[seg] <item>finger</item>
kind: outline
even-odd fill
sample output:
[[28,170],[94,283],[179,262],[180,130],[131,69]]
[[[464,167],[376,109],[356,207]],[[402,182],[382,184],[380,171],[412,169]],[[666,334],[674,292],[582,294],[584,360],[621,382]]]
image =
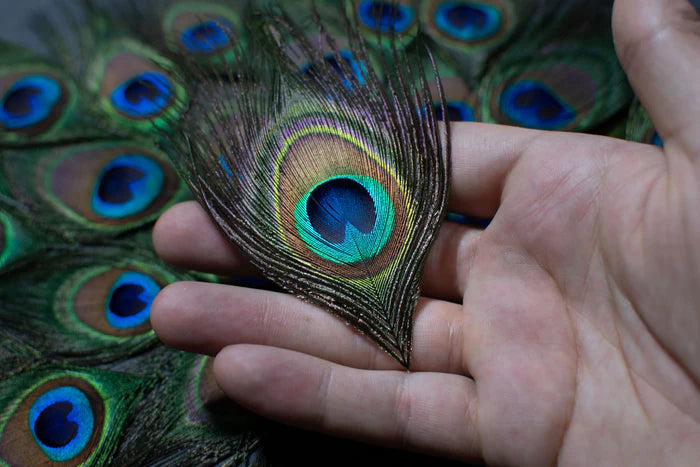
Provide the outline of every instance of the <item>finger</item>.
[[474,383],[466,377],[436,373],[410,373],[394,371],[369,371],[350,368],[292,351],[260,346],[239,345],[226,348],[215,358],[214,369],[218,384],[227,395],[241,404],[269,418],[336,435],[380,444],[461,458],[477,458],[480,454],[475,418],[476,396]]
[[[161,340],[170,346],[189,351],[213,355],[230,344],[259,344],[294,350],[348,366],[370,369],[401,369],[400,365],[375,344],[329,313],[287,294],[217,284],[181,282],[164,288],[151,306],[151,324]],[[411,368],[416,370],[461,373],[466,372],[461,359],[462,313],[460,306],[431,299],[422,299],[417,307],[414,325]]]
[[[220,274],[239,275],[253,275],[259,273],[223,235],[203,209],[196,202],[185,202],[174,206],[161,216],[153,231],[153,240],[157,253],[168,262],[185,268]],[[423,279],[423,294],[431,297],[460,302],[462,295],[469,263],[479,231],[469,227],[452,223],[445,223],[442,228],[426,262]]]
[[152,235],[154,247],[158,255],[171,264],[189,269],[225,275],[252,275],[259,274],[245,256],[227,240],[201,206],[195,200],[176,204],[160,216],[153,229]]
[[688,0],[620,0],[615,3],[613,27],[618,55],[634,89],[650,116],[664,142],[677,141],[691,154],[698,154],[700,149],[700,132],[697,127],[700,115],[700,82],[696,78],[700,73],[700,16]]
[[503,186],[510,169],[535,139],[547,134],[541,131],[489,124],[468,122],[451,123],[452,165],[449,210],[462,214],[485,218],[490,218],[494,216],[500,204]]

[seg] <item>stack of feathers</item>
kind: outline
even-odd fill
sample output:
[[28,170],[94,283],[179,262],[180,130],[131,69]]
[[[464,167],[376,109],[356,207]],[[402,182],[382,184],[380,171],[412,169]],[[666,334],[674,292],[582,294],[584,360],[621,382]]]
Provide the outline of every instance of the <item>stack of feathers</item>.
[[[634,99],[615,55],[610,28],[611,0],[472,0],[316,2],[287,1],[281,6],[265,1],[221,0],[166,0],[155,2],[65,2],[63,14],[35,18],[49,54],[43,55],[16,44],[0,42],[0,460],[9,465],[330,465],[367,463],[433,465],[436,461],[293,431],[260,419],[227,400],[214,381],[210,358],[169,349],[160,344],[149,324],[150,303],[165,285],[180,280],[218,281],[283,289],[322,306],[363,333],[409,368],[412,315],[418,294],[423,261],[442,220],[488,225],[488,221],[445,213],[449,176],[449,129],[438,121],[482,121],[550,130],[583,131],[662,145],[642,107]],[[228,236],[271,281],[216,276],[177,269],[162,262],[153,251],[149,231],[157,217],[176,202],[195,197]]]

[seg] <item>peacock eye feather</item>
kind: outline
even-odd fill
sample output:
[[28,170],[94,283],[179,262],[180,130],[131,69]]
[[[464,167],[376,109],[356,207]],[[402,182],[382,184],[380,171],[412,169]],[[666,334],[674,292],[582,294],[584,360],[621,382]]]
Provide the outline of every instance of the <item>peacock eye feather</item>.
[[167,121],[175,120],[183,111],[187,101],[186,92],[174,73],[175,65],[169,60],[148,47],[130,39],[116,39],[102,45],[91,60],[87,73],[86,82],[89,90],[99,97],[99,103],[106,116],[113,119],[121,125],[142,132],[149,132],[155,127],[164,129]]
[[5,380],[0,391],[0,406],[3,410],[0,419],[0,460],[9,465],[102,465],[110,459],[116,445],[116,440],[136,400],[145,387],[144,380],[131,376],[92,369],[54,367],[45,367],[18,374]]
[[[248,254],[270,279],[293,293],[322,306],[373,339],[405,366],[409,363],[412,315],[418,295],[420,270],[443,213],[447,190],[447,154],[443,152],[430,89],[422,74],[421,60],[408,59],[402,47],[390,47],[376,56],[381,66],[375,67],[362,40],[362,30],[354,30],[346,43],[336,43],[324,34],[312,37],[279,17],[267,18],[263,14],[249,44],[261,47],[249,50],[235,83],[205,78],[191,94],[194,102],[181,124],[189,139],[168,138],[169,153],[199,199],[228,237]],[[356,70],[361,68],[363,86],[348,86],[348,82],[359,81]],[[373,64],[352,70],[351,58],[357,64]],[[436,82],[437,99],[444,94]],[[200,93],[217,99],[200,99]],[[388,73],[380,78],[375,69]],[[403,11],[405,4],[391,7]],[[298,69],[308,63],[305,74]]]
[[[75,330],[85,332],[101,338],[108,336],[119,338],[144,335],[152,332],[149,321],[151,305],[157,294],[166,283],[173,281],[173,277],[163,271],[141,265],[139,269],[133,269],[102,267],[78,271],[59,288],[55,300],[56,313],[59,319]],[[147,274],[144,270],[152,272]]]
[[0,143],[19,145],[70,137],[69,130],[79,120],[77,99],[78,93],[76,84],[58,67],[16,46],[7,45],[0,41]]
[[233,48],[234,38],[238,41],[245,41],[243,34],[244,30],[241,17],[242,12],[223,3],[212,1],[183,1],[173,3],[163,14],[162,26],[166,42],[170,44],[179,51],[197,60],[213,63],[224,62],[235,63],[235,54]]
[[419,23],[417,12],[411,0],[387,1],[362,0],[355,3],[355,13],[365,40],[370,44],[387,49],[391,49],[392,37],[396,35],[401,37],[401,41],[394,41],[394,47],[406,47],[416,38]]
[[527,80],[521,80],[508,85],[502,90],[500,98],[500,111],[518,125],[526,127],[553,130],[564,128],[576,119],[576,111],[565,102],[550,89],[544,85],[535,81]]
[[554,44],[503,57],[490,71],[484,80],[482,89],[481,112],[485,121],[550,130],[584,131],[601,124],[622,108],[628,100],[630,92],[624,75],[615,56],[611,44],[587,43],[583,46],[579,41],[573,40],[569,43]]
[[38,75],[29,75],[16,80],[6,91],[0,101],[0,121],[5,129],[10,131],[25,130],[46,121],[54,113],[60,113],[60,109],[55,108],[59,105],[64,93],[61,84],[53,77]]
[[[147,250],[144,240],[132,237],[128,243],[130,253],[127,259],[120,258],[127,244],[97,247],[82,246],[80,253],[72,252],[68,247],[64,253],[46,257],[43,269],[37,269],[30,264],[14,268],[11,274],[6,275],[0,288],[0,326],[12,329],[17,339],[31,345],[41,354],[72,361],[80,364],[110,362],[139,354],[156,345],[157,340],[150,326],[150,312],[153,301],[162,287],[184,277],[156,264],[155,255]],[[16,290],[24,290],[19,296]]]
[[449,38],[463,42],[480,42],[490,39],[502,30],[505,21],[503,11],[496,6],[487,3],[456,1],[447,1],[434,6],[435,9],[432,18],[436,29]]
[[7,152],[4,167],[13,180],[11,191],[17,199],[26,201],[36,210],[53,219],[53,227],[66,237],[84,238],[116,234],[135,228],[153,220],[168,207],[185,196],[186,189],[173,168],[159,151],[150,146],[124,141],[102,141],[47,149]]

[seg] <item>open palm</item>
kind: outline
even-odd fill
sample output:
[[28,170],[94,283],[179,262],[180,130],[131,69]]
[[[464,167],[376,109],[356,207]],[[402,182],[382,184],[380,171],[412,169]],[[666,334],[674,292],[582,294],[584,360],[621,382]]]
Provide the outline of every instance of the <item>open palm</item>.
[[[618,0],[614,20],[618,49],[631,81],[664,140],[664,149],[596,136],[536,131],[480,124],[456,124],[453,128],[453,177],[450,210],[494,219],[486,230],[445,223],[427,262],[414,331],[411,373],[402,371],[398,364],[368,340],[322,310],[284,294],[214,284],[178,283],[165,288],[154,303],[151,324],[166,344],[215,356],[215,375],[227,395],[268,417],[334,434],[458,458],[512,465],[550,465],[555,462],[589,465],[695,463],[700,457],[700,270],[700,214],[700,83],[696,78],[700,72],[700,18],[686,0]],[[194,202],[173,207],[156,225],[153,239],[160,254],[170,262],[211,272],[243,274],[252,269]]]

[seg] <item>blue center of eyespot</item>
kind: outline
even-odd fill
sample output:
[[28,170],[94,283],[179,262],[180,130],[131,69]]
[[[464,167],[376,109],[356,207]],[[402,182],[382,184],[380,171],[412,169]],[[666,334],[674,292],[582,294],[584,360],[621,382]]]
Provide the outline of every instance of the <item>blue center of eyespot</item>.
[[515,122],[526,127],[550,130],[561,129],[576,119],[576,112],[557,97],[555,93],[542,84],[528,80],[524,80],[508,85],[500,96],[500,105],[502,112]]
[[[475,116],[474,109],[469,105],[465,103],[457,101],[448,101],[446,104],[446,108],[448,115],[449,121],[453,122],[458,121],[475,121]],[[436,119],[440,121],[444,120],[442,105],[439,103],[434,103],[434,107]]]
[[121,274],[113,284],[107,300],[106,317],[109,324],[118,329],[127,329],[139,326],[149,319],[152,302],[161,289],[155,280],[149,276],[140,272],[128,271]]
[[652,144],[661,147],[663,147],[663,143],[662,139],[658,133],[658,132],[655,131],[651,141]]
[[164,181],[164,175],[162,167],[152,159],[140,154],[122,154],[111,160],[103,169],[98,179],[92,196],[91,207],[99,215],[109,218],[123,218],[137,214],[149,206],[160,194]]
[[359,5],[359,19],[367,28],[384,32],[388,32],[392,30],[396,33],[402,33],[409,29],[414,21],[416,14],[412,8],[390,2],[372,1],[362,1]]
[[503,21],[501,12],[497,8],[490,5],[483,5],[476,3],[467,3],[456,1],[442,3],[435,11],[434,20],[438,28],[456,39],[466,41],[475,41],[487,39],[497,33],[501,27]]
[[394,215],[393,206],[389,197],[381,184],[369,177],[346,175],[332,178],[317,185],[299,200],[295,209],[296,226],[300,236],[310,249],[320,256],[337,263],[353,263],[374,257],[386,243],[390,237],[393,229]]
[[111,102],[119,111],[131,117],[138,118],[147,118],[161,113],[167,106],[173,94],[172,85],[168,78],[160,72],[152,71],[148,71],[134,76],[123,83],[114,90],[111,95]]
[[230,40],[227,31],[233,31],[232,24],[221,18],[209,19],[188,28],[182,32],[180,40],[186,49],[193,53],[210,53],[223,48],[230,44]]
[[62,94],[61,86],[55,79],[39,75],[30,75],[22,78],[13,84],[5,94],[0,102],[0,125],[9,130],[16,130],[30,127],[42,122],[49,116],[60,99]]
[[321,184],[313,189],[307,201],[307,213],[313,227],[324,239],[332,243],[342,243],[345,239],[346,224],[352,225],[360,232],[366,234],[372,231],[377,217],[373,200],[365,187],[353,180],[346,178],[337,178]]
[[87,397],[81,390],[71,386],[60,386],[49,391],[40,396],[30,408],[28,420],[29,428],[35,440],[44,453],[55,462],[63,462],[74,458],[86,447],[94,429],[94,417],[91,405]]

